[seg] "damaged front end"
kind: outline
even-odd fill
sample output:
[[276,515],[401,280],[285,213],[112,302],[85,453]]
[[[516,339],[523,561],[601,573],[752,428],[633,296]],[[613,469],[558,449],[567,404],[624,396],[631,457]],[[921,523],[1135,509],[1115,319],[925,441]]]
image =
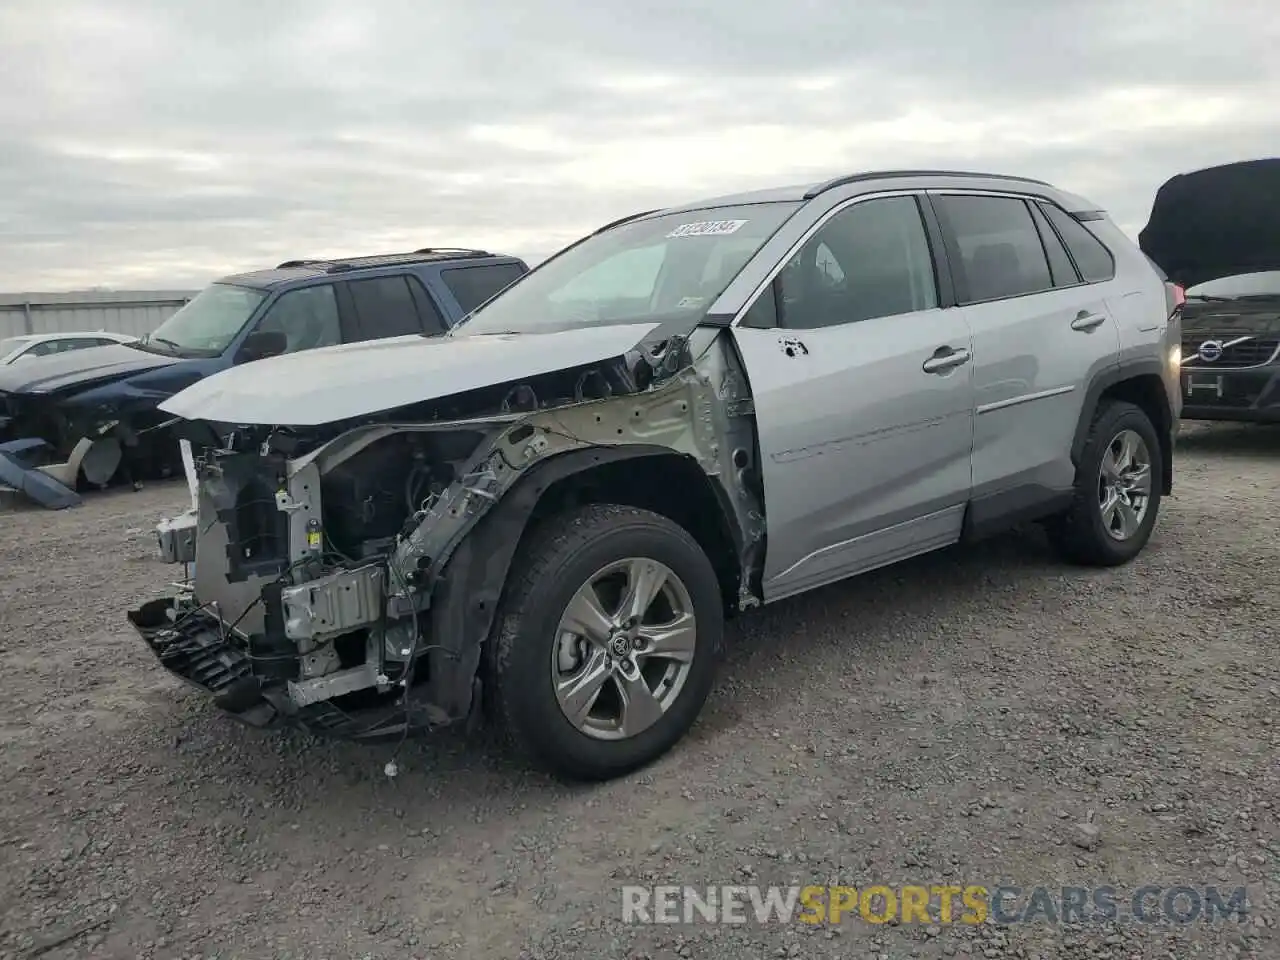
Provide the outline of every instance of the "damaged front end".
[[0,394],[0,435],[6,438],[0,445],[0,490],[24,495],[41,506],[57,509],[80,504],[77,489],[83,481],[93,486],[105,487],[117,473],[126,458],[126,451],[138,451],[147,431],[137,429],[131,419],[116,411],[105,411],[87,421],[59,403],[61,398],[36,395]]
[[[695,474],[705,484],[726,549],[720,563],[730,608],[756,605],[763,548],[763,511],[749,391],[730,338],[718,329],[700,328],[687,335],[651,337],[626,354],[332,424],[311,427],[247,426],[228,435],[188,416],[177,428],[193,444],[197,491],[194,509],[158,526],[161,551],[167,561],[194,566],[175,594],[129,612],[129,619],[167,670],[210,693],[220,708],[254,726],[294,725],[335,737],[368,738],[453,724],[473,716],[481,695],[483,652],[502,599],[504,582],[522,535],[548,505],[599,496],[599,487],[635,474],[641,462],[670,464],[673,488]],[[634,496],[689,498],[690,490],[659,490],[646,480]]]
[[[108,387],[78,392],[71,388],[56,392],[0,392],[0,437],[7,438],[0,449],[16,443],[28,449],[33,442],[39,444],[38,456],[21,465],[28,472],[18,479],[0,476],[0,480],[46,507],[70,498],[78,503],[75,492],[82,484],[103,488],[119,477],[137,486],[143,477],[168,477],[174,470],[174,440],[166,429],[171,418],[162,416],[154,406],[159,398],[148,396],[137,398]],[[54,492],[46,495],[45,486]]]

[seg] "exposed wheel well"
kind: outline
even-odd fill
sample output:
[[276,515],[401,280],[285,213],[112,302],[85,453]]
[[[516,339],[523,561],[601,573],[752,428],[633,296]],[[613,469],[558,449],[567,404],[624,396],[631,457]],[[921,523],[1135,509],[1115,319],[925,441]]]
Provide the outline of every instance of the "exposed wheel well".
[[541,521],[572,507],[593,503],[613,503],[646,509],[667,517],[688,531],[704,550],[716,571],[727,606],[732,610],[736,601],[741,574],[738,549],[727,511],[715,482],[688,456],[672,453],[650,455],[603,463],[557,480],[542,493],[525,529],[526,533]]
[[1163,485],[1162,494],[1170,494],[1172,487],[1172,457],[1173,453],[1172,418],[1164,383],[1159,375],[1143,373],[1121,380],[1108,386],[1100,395],[1094,409],[1094,413],[1102,403],[1109,399],[1125,401],[1134,404],[1145,412],[1155,427],[1161,447]]

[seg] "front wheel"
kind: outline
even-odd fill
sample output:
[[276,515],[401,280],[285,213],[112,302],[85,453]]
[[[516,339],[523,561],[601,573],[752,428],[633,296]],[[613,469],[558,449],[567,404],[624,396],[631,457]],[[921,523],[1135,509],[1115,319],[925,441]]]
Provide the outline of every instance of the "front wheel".
[[574,779],[603,780],[634,770],[668,751],[692,726],[710,691],[723,633],[723,603],[716,572],[697,542],[682,528],[659,514],[619,505],[592,505],[551,519],[535,532],[518,557],[500,611],[491,664],[499,719],[513,744],[538,766]]
[[1105,401],[1096,411],[1077,470],[1073,502],[1068,511],[1047,525],[1051,538],[1064,556],[1078,563],[1099,566],[1115,566],[1128,562],[1144,548],[1153,530],[1159,509],[1163,484],[1161,448],[1151,420],[1141,408],[1124,401]]

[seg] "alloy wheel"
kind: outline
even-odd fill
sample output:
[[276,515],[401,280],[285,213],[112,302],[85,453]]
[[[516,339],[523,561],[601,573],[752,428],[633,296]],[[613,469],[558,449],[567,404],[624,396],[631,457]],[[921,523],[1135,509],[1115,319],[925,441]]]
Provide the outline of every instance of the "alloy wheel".
[[1141,527],[1149,507],[1151,496],[1152,474],[1151,454],[1146,442],[1136,431],[1127,429],[1119,432],[1104,451],[1098,475],[1098,504],[1104,528],[1111,537],[1118,541],[1126,541],[1135,535]]
[[665,565],[647,558],[627,558],[604,566],[576,591],[559,621],[550,664],[557,700],[565,717],[582,733],[600,740],[619,740],[636,736],[656,723],[678,698],[690,673],[696,648],[697,624],[689,591],[677,575]]

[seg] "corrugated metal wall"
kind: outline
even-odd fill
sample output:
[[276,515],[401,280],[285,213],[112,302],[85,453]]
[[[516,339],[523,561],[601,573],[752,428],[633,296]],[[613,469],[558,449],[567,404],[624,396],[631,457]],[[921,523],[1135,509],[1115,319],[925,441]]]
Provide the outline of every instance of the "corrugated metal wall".
[[194,295],[196,291],[92,291],[88,292],[0,294],[0,338],[29,333],[41,333],[103,330],[140,336],[150,332]]

